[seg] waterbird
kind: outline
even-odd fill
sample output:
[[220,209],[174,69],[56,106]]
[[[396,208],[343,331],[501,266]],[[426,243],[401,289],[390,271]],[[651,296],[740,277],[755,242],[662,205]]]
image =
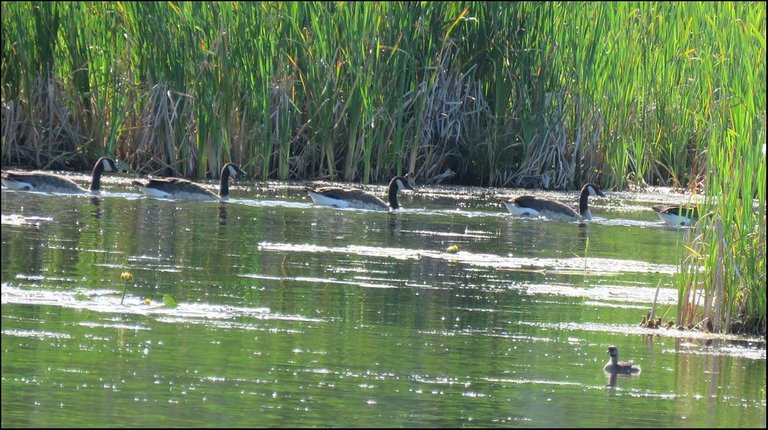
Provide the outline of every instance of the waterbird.
[[591,212],[588,206],[588,200],[589,196],[595,196],[606,197],[596,184],[588,183],[583,186],[580,193],[579,204],[579,214],[568,206],[562,203],[552,200],[539,198],[528,195],[520,196],[508,201],[502,200],[507,209],[512,215],[519,216],[531,216],[535,217],[542,216],[547,218],[556,220],[575,221],[588,220],[592,218]]
[[697,207],[675,206],[652,206],[652,208],[665,223],[671,226],[689,226],[695,224],[699,217]]
[[381,199],[370,193],[361,190],[355,189],[336,187],[324,187],[313,189],[306,186],[305,190],[314,203],[316,204],[341,208],[351,208],[382,211],[395,210],[400,208],[397,197],[398,192],[405,189],[415,191],[411,183],[411,179],[407,173],[405,176],[394,176],[389,183],[388,190],[388,204]]
[[616,373],[624,373],[628,374],[633,373],[639,373],[641,370],[639,366],[635,365],[631,362],[623,361],[618,361],[618,350],[616,346],[610,345],[607,351],[610,356],[610,359],[603,369],[605,372]]
[[235,163],[226,163],[221,170],[219,192],[217,195],[198,184],[185,179],[177,178],[153,178],[144,183],[135,180],[131,183],[145,194],[150,197],[180,200],[194,200],[201,201],[224,200],[228,199],[229,193],[229,180],[232,175],[236,179],[241,179],[246,175]]
[[90,188],[86,190],[71,180],[55,174],[42,172],[32,172],[12,171],[2,172],[1,179],[3,185],[10,189],[27,191],[50,192],[75,194],[92,193],[98,193],[100,190],[100,182],[103,172],[114,172],[119,170],[116,164],[112,159],[105,157],[100,157],[93,166]]

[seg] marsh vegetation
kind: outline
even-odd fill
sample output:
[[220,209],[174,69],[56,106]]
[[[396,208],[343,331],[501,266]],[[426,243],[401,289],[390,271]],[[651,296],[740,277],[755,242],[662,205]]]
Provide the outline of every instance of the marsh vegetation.
[[403,2],[260,2],[256,3],[140,2],[3,2],[2,13],[2,164],[26,167],[82,169],[102,154],[118,158],[137,172],[198,178],[215,177],[226,162],[236,162],[255,179],[323,179],[379,184],[407,171],[424,183],[454,173],[453,184],[569,190],[591,181],[608,190],[666,184],[706,195],[703,218],[686,255],[681,255],[679,323],[720,331],[745,330],[766,333],[765,246],[765,58],[765,3],[719,3]]

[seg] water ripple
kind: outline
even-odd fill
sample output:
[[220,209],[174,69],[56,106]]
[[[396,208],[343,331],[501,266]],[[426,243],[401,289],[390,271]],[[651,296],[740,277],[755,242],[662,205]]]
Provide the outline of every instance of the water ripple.
[[174,322],[189,322],[193,320],[207,321],[219,321],[245,317],[263,320],[287,320],[311,322],[321,322],[325,320],[314,318],[310,318],[299,315],[286,315],[273,313],[268,307],[253,308],[201,303],[180,303],[174,308],[168,308],[161,302],[157,304],[129,304],[139,302],[140,298],[126,296],[125,305],[120,305],[120,294],[115,290],[87,290],[87,294],[70,291],[52,291],[48,290],[23,288],[7,283],[2,283],[2,304],[17,304],[54,306],[105,313],[112,313],[146,315],[157,315],[171,318],[175,318]]
[[495,268],[499,270],[544,270],[556,273],[571,273],[575,274],[588,272],[593,274],[647,273],[676,274],[678,265],[656,264],[641,261],[591,257],[583,258],[579,257],[561,258],[534,258],[503,256],[462,251],[451,253],[446,251],[353,245],[336,247],[308,244],[297,244],[262,242],[258,246],[259,250],[306,253],[329,253],[352,254],[376,259],[387,258],[402,260],[428,258],[445,260],[456,263],[463,263],[475,266]]

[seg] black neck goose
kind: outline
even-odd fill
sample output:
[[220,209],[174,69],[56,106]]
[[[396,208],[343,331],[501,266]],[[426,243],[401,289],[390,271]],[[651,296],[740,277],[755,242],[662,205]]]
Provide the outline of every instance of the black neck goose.
[[65,178],[51,173],[10,171],[2,173],[2,184],[10,189],[29,191],[48,192],[78,194],[87,193],[99,193],[100,189],[100,181],[102,173],[119,171],[116,165],[112,159],[105,157],[101,157],[96,162],[93,168],[91,182],[89,189],[82,188],[74,182]]
[[579,202],[579,213],[562,203],[553,200],[537,198],[536,197],[527,195],[518,197],[510,201],[502,201],[512,215],[519,216],[530,216],[537,217],[542,216],[550,219],[570,221],[575,221],[588,220],[592,218],[591,212],[588,206],[588,200],[589,196],[596,196],[605,197],[601,190],[594,184],[589,183],[583,186],[581,190]]
[[652,206],[652,208],[667,225],[674,226],[690,226],[696,223],[699,217],[697,207],[673,206]]
[[607,351],[610,355],[610,359],[604,367],[604,372],[617,373],[624,373],[628,374],[633,373],[639,373],[641,370],[639,366],[635,365],[631,362],[621,361],[618,360],[618,350],[616,346],[610,345]]
[[315,189],[305,188],[306,191],[315,204],[340,208],[350,208],[385,211],[398,209],[400,207],[397,197],[398,192],[405,189],[414,190],[410,183],[407,173],[405,176],[396,176],[390,181],[388,189],[388,205],[384,201],[370,193],[361,190],[335,187],[323,187]]
[[219,191],[218,195],[210,191],[198,184],[184,179],[176,178],[150,179],[145,183],[138,181],[132,181],[132,184],[137,187],[146,195],[150,197],[179,200],[196,200],[203,201],[224,200],[228,199],[229,193],[229,180],[232,175],[236,179],[240,179],[246,175],[236,164],[230,163],[226,163],[221,170]]

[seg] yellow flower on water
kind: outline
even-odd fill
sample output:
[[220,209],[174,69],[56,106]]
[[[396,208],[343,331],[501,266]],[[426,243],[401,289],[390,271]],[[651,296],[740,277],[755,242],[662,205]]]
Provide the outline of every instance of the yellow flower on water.
[[147,297],[147,298],[144,299],[144,304],[146,305],[150,305],[151,303],[151,299]]
[[129,281],[133,281],[134,277],[133,277],[132,273],[126,271],[121,273],[121,279],[124,280],[123,289],[121,300],[121,305],[123,304],[126,291]]
[[446,252],[450,253],[454,253],[458,252],[458,246],[454,244],[455,245],[452,245],[446,249]]

